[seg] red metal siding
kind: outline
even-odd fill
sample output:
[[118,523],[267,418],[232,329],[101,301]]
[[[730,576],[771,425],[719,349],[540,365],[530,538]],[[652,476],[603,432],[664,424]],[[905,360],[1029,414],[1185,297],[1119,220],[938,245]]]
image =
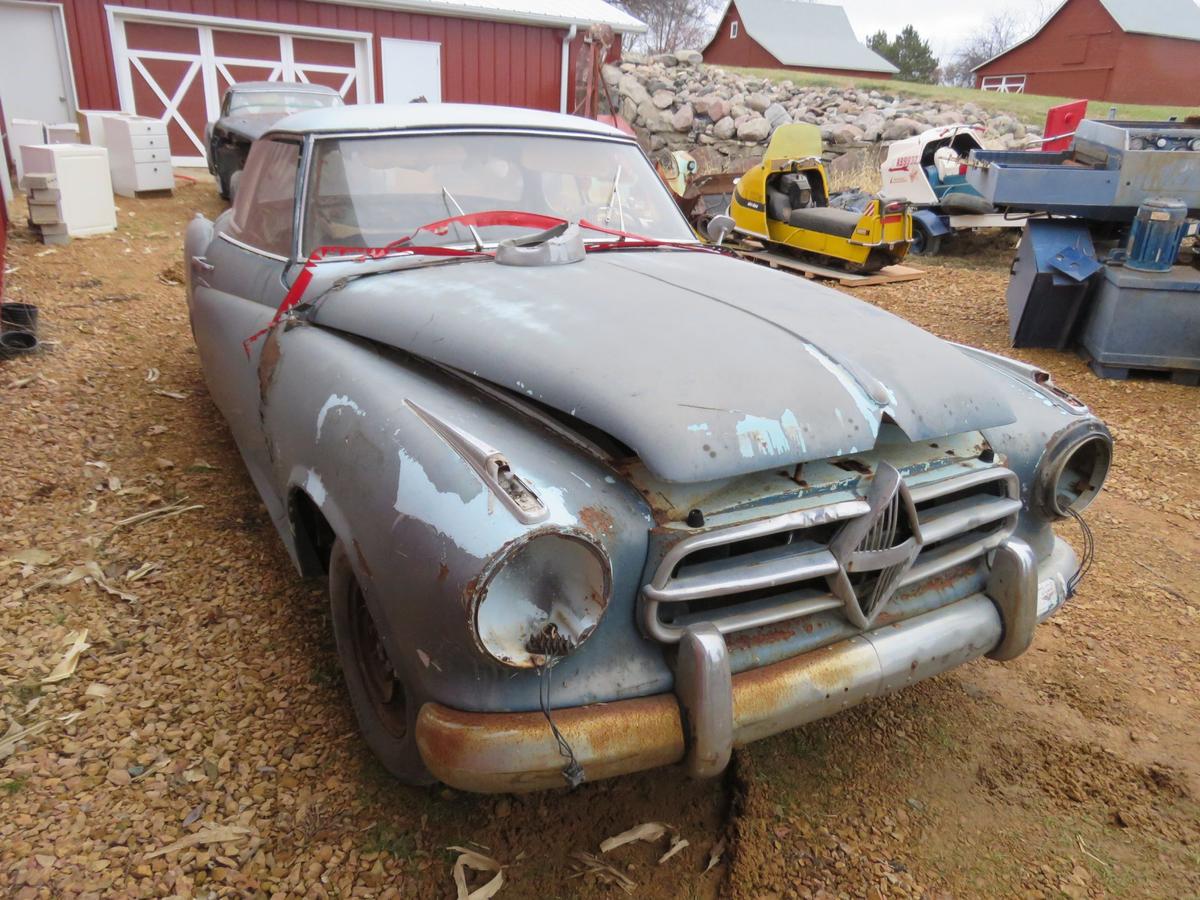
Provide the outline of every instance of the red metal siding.
[[[891,80],[892,73],[785,65],[748,34],[742,24],[741,15],[734,2],[729,7],[714,36],[704,51],[704,62],[721,65],[778,69],[880,80]],[[730,24],[733,20],[740,23],[737,38],[730,38]]]
[[977,87],[987,76],[1026,75],[1025,93],[1116,102],[1176,105],[1200,105],[1200,43],[1186,40],[1124,33],[1098,0],[1071,0],[1060,9],[1035,37],[981,67],[976,73]]
[[[231,18],[274,23],[367,32],[372,34],[376,99],[382,98],[380,37],[435,41],[442,43],[442,98],[449,102],[482,102],[555,110],[559,109],[561,52],[565,29],[437,16],[303,0],[125,0],[122,7]],[[80,107],[106,110],[120,105],[104,0],[63,0]]]

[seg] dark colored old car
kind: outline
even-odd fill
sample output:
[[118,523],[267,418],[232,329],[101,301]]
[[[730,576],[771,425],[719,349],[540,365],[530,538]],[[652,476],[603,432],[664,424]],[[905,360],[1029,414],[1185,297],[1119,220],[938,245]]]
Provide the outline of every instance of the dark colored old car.
[[237,83],[228,88],[223,97],[218,121],[207,123],[205,141],[208,170],[216,177],[220,195],[227,200],[231,197],[233,176],[243,169],[251,144],[280,119],[298,111],[343,105],[342,98],[336,90],[322,85],[303,83],[268,81]]
[[914,683],[976,658],[1013,659],[1074,591],[1083,569],[1052,525],[1076,517],[1101,491],[1113,445],[1104,424],[1040,370],[991,353],[948,343],[868,303],[701,245],[635,140],[595,121],[527,110],[418,104],[318,110],[285,118],[254,144],[233,208],[212,222],[197,217],[186,232],[189,313],[205,377],[282,540],[301,574],[327,577],[338,655],[366,742],[398,777],[480,791],[540,789],[681,762],[695,776],[720,773],[735,747]]

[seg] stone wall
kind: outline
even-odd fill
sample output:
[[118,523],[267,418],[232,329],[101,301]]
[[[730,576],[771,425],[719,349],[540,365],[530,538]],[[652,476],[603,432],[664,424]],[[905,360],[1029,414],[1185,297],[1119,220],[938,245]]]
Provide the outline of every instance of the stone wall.
[[703,149],[707,165],[735,171],[743,160],[760,156],[775,128],[787,123],[804,122],[819,126],[826,149],[835,153],[909,137],[931,127],[967,123],[984,127],[988,145],[1001,149],[1025,147],[1030,137],[1038,137],[1040,126],[1023,123],[1006,114],[990,113],[973,102],[960,104],[903,96],[892,91],[798,85],[789,80],[777,82],[745,76],[704,64],[697,51],[682,51],[648,58],[627,53],[619,65],[604,66],[603,79],[618,100],[621,115],[632,124],[648,151]]

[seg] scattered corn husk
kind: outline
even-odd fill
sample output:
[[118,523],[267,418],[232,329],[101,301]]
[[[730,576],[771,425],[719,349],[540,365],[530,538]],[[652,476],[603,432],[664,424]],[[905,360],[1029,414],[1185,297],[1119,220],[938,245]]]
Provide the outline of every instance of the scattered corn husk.
[[[453,846],[446,848],[460,854],[455,861],[453,869],[453,876],[457,892],[457,900],[487,900],[495,895],[501,888],[504,882],[503,870],[504,866],[492,858],[473,850],[458,846]],[[483,872],[496,872],[495,876],[486,883],[472,891],[467,888],[466,873],[467,868]]]
[[637,841],[644,841],[650,843],[660,840],[664,835],[669,836],[670,842],[668,849],[657,861],[660,865],[689,845],[688,841],[680,837],[676,829],[669,825],[657,822],[647,822],[607,839],[600,844],[601,853],[607,853],[623,845]]
[[29,548],[15,553],[1,561],[0,565],[21,565],[26,569],[49,565],[57,559],[56,555],[50,552],[36,548]]
[[152,367],[147,370],[145,378],[145,382],[152,383],[157,382],[160,376],[160,371],[156,368]]
[[171,391],[160,389],[155,389],[153,393],[162,396],[177,400],[186,400],[189,395],[185,392]]
[[71,645],[65,652],[53,670],[41,680],[44,685],[64,681],[73,675],[77,667],[81,654],[91,646],[86,642],[87,634],[87,629],[69,633],[65,641]]
[[726,839],[723,837],[718,839],[711,849],[707,864],[703,872],[706,873],[713,869],[720,861],[724,854],[726,849]]
[[137,602],[137,596],[120,590],[109,583],[102,569],[96,561],[92,560],[75,567],[53,582],[58,586],[68,586],[81,580],[90,581],[107,593],[129,602]]
[[34,736],[45,730],[51,724],[50,720],[43,720],[32,725],[22,728],[13,722],[6,733],[0,737],[0,760],[5,759],[13,753],[17,744],[21,741]]
[[132,582],[137,581],[158,570],[162,566],[156,562],[147,562],[125,573],[124,580]]
[[106,699],[112,696],[114,692],[113,687],[99,683],[91,683],[85,691],[85,696]]
[[576,865],[579,870],[569,877],[573,878],[591,875],[606,885],[615,885],[627,894],[633,894],[637,884],[623,873],[605,863],[599,858],[585,851],[576,851],[571,856],[577,861]]
[[194,846],[233,842],[241,840],[254,833],[253,829],[247,827],[232,825],[222,826],[208,825],[197,831],[145,855],[145,859],[149,860],[166,854]]
[[116,531],[122,528],[141,524],[148,521],[175,516],[186,512],[205,508],[200,504],[186,504],[186,497],[175,503],[137,514],[121,520],[114,524],[112,530]]

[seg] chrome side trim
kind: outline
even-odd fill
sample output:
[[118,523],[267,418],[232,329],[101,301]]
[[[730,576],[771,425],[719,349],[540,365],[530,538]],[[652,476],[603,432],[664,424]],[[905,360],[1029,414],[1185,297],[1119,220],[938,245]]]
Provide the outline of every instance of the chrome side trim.
[[235,238],[224,232],[220,232],[217,236],[239,248],[263,257],[276,261],[286,263],[291,262],[287,257],[266,251],[248,244]]
[[514,472],[501,452],[410,400],[405,399],[404,404],[473,469],[487,487],[519,521],[525,524],[534,524],[547,518],[550,512],[529,486]]

